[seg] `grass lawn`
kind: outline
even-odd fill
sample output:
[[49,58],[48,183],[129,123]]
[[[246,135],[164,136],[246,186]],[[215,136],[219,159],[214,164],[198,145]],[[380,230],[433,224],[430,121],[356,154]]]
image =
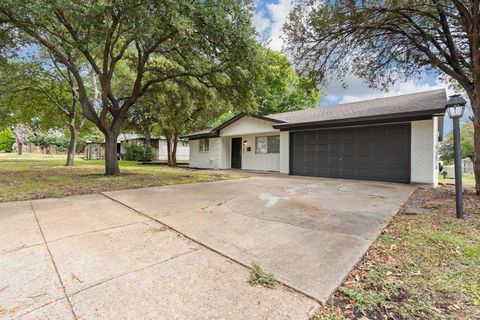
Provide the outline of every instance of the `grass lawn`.
[[[402,213],[398,214],[369,250],[363,259],[351,273],[329,301],[318,313],[314,319],[480,319],[480,198],[471,192],[465,195],[465,220],[455,220],[455,199],[453,186],[434,189],[418,189],[408,201]],[[412,207],[425,214],[408,215]]]
[[104,161],[88,161],[77,158],[74,167],[64,167],[65,156],[59,156],[47,157],[40,154],[25,154],[20,157],[14,154],[8,154],[0,153],[0,202],[36,199],[52,197],[63,197],[73,195],[125,189],[186,183],[201,182],[237,178],[243,177],[241,174],[210,171],[199,171],[180,168],[170,168],[162,165],[145,165],[128,161],[120,161],[120,169],[122,173],[120,176],[110,177],[104,176]]
[[[462,179],[462,183],[466,186],[474,187],[475,185],[475,178],[472,176],[463,176]],[[448,178],[444,179],[440,174],[439,179],[439,183],[446,184],[455,184],[455,179],[453,178]]]

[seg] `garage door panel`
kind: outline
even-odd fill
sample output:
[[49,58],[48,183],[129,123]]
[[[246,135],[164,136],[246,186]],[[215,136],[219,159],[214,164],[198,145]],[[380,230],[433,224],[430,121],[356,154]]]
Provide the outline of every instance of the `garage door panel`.
[[315,172],[315,176],[326,176],[328,175],[328,171],[327,167],[316,167]]
[[331,142],[329,146],[329,152],[333,154],[334,153],[340,155],[342,152],[342,143],[338,142]]
[[371,169],[369,168],[358,168],[357,171],[357,177],[360,179],[367,179],[365,180],[371,179]]
[[330,131],[330,140],[333,141],[341,141],[343,138],[343,133],[344,132],[336,130],[338,131]]
[[290,134],[292,143],[291,170],[292,174],[359,179],[365,179],[408,183],[410,178],[410,123],[401,125],[379,126],[356,128],[323,130],[304,132],[294,132]]
[[357,153],[357,144],[353,142],[344,142],[343,145],[342,154],[345,156],[352,156]]
[[327,169],[328,175],[327,173],[328,177],[339,177],[341,176],[340,169],[339,167],[335,168],[336,167],[328,167]]
[[342,168],[341,173],[342,178],[355,178],[356,174],[356,169],[354,168]]
[[372,180],[388,180],[388,172],[387,174],[386,170],[375,170],[373,171]]

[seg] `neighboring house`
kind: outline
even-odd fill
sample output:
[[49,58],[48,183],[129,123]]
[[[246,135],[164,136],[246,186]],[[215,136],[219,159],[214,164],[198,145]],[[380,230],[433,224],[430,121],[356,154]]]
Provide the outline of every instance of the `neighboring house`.
[[[189,160],[189,156],[190,152],[189,147],[189,143],[188,139],[179,139],[177,143],[176,158],[177,162],[188,162]],[[166,161],[168,160],[167,149],[167,141],[163,136],[158,142],[158,160],[162,161]]]
[[217,127],[186,135],[190,142],[190,167],[195,168],[226,169],[232,168],[253,170],[272,171],[294,175],[370,180],[437,185],[438,181],[437,143],[443,138],[443,117],[445,112],[446,96],[445,89],[429,91],[332,106],[261,116],[238,115]]
[[86,143],[84,151],[84,159],[87,160],[99,160],[104,159],[105,153],[105,146],[104,142],[86,141]]
[[[128,143],[145,144],[145,136],[140,134],[120,134],[117,139],[117,152],[122,159],[126,152],[125,148],[125,144]],[[167,143],[165,137],[151,137],[151,144],[154,157],[154,160],[163,161],[168,161],[167,150]],[[85,159],[90,160],[104,159],[104,142],[87,142],[85,150]],[[189,144],[187,139],[179,139],[177,146],[177,162],[188,162],[189,158]]]

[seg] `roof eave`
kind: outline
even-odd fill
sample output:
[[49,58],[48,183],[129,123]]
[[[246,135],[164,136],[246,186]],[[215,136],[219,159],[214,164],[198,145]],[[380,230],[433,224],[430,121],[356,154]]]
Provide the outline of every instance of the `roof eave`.
[[285,121],[274,119],[268,117],[255,115],[249,115],[244,113],[240,113],[221,124],[210,131],[205,133],[185,135],[180,137],[181,138],[196,139],[215,137],[219,137],[220,135],[220,130],[225,128],[231,124],[247,116],[247,117],[251,117],[262,120],[267,121],[278,124],[285,123]]
[[185,139],[189,139],[191,140],[204,138],[217,137],[219,136],[218,132],[214,131],[210,131],[210,132],[195,134],[181,136],[178,138]]
[[286,123],[273,125],[273,127],[282,131],[293,129],[309,128],[317,126],[325,127],[339,125],[358,124],[371,122],[374,121],[393,122],[398,121],[420,120],[425,117],[442,116],[446,113],[444,108],[439,108],[437,109],[425,110],[409,112],[389,114],[384,114],[380,115],[359,117],[348,118],[329,120],[307,122],[291,123]]

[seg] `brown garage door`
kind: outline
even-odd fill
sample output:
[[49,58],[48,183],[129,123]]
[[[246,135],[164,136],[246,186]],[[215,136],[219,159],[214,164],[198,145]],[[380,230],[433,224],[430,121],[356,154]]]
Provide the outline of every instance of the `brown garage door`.
[[379,126],[294,132],[291,133],[290,173],[297,175],[302,175],[326,177],[385,181],[410,183],[410,124]]

